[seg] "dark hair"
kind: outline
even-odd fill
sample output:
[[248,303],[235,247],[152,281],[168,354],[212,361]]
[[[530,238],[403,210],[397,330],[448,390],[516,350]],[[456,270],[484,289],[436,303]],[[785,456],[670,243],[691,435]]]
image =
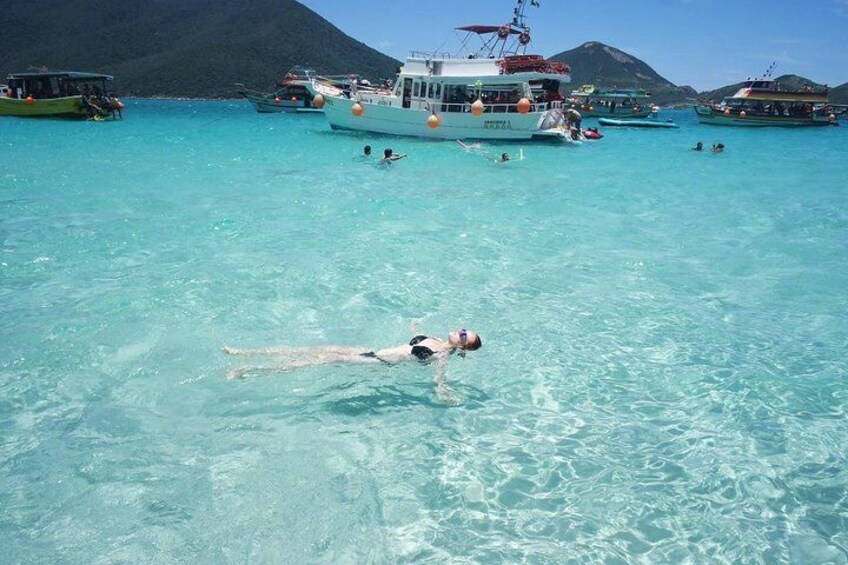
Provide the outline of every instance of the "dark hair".
[[476,339],[472,343],[471,341],[467,341],[463,349],[469,351],[473,351],[478,349],[482,347],[482,341],[479,335],[475,334]]
[[366,154],[370,154],[371,152],[371,147],[370,145],[366,145],[364,148],[364,153]]
[[391,156],[393,152],[391,148],[386,148],[384,151],[384,157],[387,158]]

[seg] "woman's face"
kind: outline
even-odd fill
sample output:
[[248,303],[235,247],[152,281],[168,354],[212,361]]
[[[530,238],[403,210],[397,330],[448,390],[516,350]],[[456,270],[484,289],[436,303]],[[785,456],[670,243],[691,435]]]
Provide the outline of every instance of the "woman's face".
[[460,329],[449,332],[448,336],[448,340],[450,344],[464,348],[468,344],[476,343],[477,339],[477,334],[472,331],[464,329]]

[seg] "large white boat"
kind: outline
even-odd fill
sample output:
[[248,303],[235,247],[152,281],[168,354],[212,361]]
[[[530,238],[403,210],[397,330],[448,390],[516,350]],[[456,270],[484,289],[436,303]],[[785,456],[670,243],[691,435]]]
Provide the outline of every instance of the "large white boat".
[[[565,110],[563,104],[565,88],[570,82],[570,69],[566,64],[547,61],[543,57],[525,53],[532,36],[523,16],[527,1],[518,1],[512,22],[499,26],[468,26],[457,29],[467,33],[463,46],[457,54],[413,54],[405,62],[391,88],[373,88],[352,84],[349,89],[341,89],[317,79],[312,82],[312,91],[323,96],[314,100],[316,105],[323,103],[324,113],[332,128],[442,139],[482,139],[525,140],[533,138],[567,139]],[[472,37],[480,37],[483,45],[475,52],[467,52],[466,46]]]

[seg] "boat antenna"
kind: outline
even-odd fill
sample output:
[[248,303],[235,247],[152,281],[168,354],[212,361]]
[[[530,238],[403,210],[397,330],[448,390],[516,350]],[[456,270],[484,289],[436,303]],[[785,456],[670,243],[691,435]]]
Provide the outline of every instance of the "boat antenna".
[[774,61],[767,69],[763,76],[763,78],[771,78],[771,77],[776,66],[776,61]]

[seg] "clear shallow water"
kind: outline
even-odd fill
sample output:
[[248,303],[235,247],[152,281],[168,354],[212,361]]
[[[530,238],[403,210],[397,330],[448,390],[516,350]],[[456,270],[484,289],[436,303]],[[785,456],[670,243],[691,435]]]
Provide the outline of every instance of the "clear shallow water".
[[[848,396],[845,386],[848,351],[848,127],[802,131],[726,129],[697,125],[689,112],[670,113],[683,127],[676,131],[606,130],[605,140],[579,147],[538,144],[488,146],[493,153],[523,149],[527,160],[500,166],[463,152],[456,144],[330,132],[321,116],[260,116],[242,103],[133,102],[121,123],[0,120],[0,473],[0,546],[9,562],[493,562],[848,563]],[[440,404],[429,367],[328,366],[237,381],[225,377],[239,362],[220,353],[223,343],[246,347],[341,344],[381,347],[409,340],[416,318],[425,334],[466,326],[482,333],[484,349],[449,363],[448,379],[459,405]],[[355,159],[365,142],[412,155],[387,171]],[[728,146],[723,155],[687,151],[699,140]]]

